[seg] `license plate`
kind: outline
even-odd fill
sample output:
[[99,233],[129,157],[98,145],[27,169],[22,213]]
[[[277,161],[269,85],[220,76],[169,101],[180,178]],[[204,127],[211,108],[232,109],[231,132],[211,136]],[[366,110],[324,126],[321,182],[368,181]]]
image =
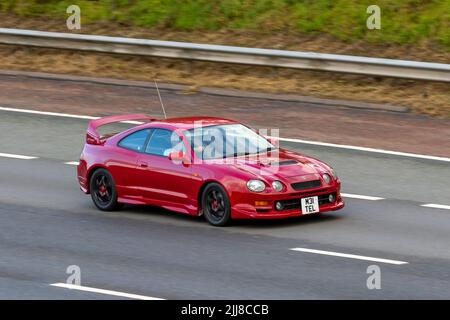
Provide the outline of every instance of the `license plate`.
[[314,196],[312,197],[302,198],[301,201],[301,206],[302,214],[307,215],[305,214],[310,214],[319,212],[319,205],[318,196]]

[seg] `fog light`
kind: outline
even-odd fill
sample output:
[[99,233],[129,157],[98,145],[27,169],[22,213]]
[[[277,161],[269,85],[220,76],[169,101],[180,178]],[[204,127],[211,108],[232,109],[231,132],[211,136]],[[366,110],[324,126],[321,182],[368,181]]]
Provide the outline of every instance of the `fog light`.
[[329,202],[331,203],[334,203],[335,201],[335,196],[332,194],[330,194],[328,200],[329,198]]
[[283,210],[284,207],[282,203],[280,202],[276,202],[275,206],[276,210]]

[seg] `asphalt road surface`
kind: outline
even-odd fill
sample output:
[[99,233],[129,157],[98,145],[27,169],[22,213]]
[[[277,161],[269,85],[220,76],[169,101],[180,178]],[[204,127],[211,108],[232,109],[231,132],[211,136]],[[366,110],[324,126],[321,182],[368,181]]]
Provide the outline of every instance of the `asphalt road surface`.
[[[0,298],[82,299],[122,299],[127,297],[51,286],[55,283],[65,283],[67,279],[66,268],[72,264],[81,267],[81,286],[165,299],[450,299],[450,209],[450,167],[449,162],[436,161],[292,143],[281,145],[322,159],[333,166],[341,177],[347,205],[343,210],[315,216],[278,221],[238,221],[226,229],[209,226],[202,218],[194,218],[151,207],[129,206],[118,212],[108,213],[97,211],[88,196],[79,191],[76,179],[76,167],[65,163],[78,160],[88,120],[0,111],[0,153],[33,156],[37,159],[19,159],[0,156]],[[381,271],[381,289],[369,290],[367,286],[367,267],[378,265]],[[294,248],[328,251],[334,255],[289,250]],[[421,206],[429,203],[443,205],[442,209]],[[389,260],[372,262],[369,257]],[[364,256],[357,259],[342,254]]]
[[[382,112],[364,109],[342,108],[339,101],[335,101],[336,105],[331,107],[305,101],[284,101],[250,97],[247,92],[240,92],[241,96],[226,96],[215,93],[197,93],[168,84],[160,84],[161,95],[169,117],[190,116],[213,116],[236,119],[258,128],[280,128],[280,136],[326,142],[384,149],[446,157],[450,157],[450,119],[435,119],[423,116],[396,112]],[[144,113],[159,118],[162,114],[160,102],[152,83],[105,79],[83,78],[64,75],[58,75],[24,72],[7,72],[0,70],[0,107],[6,107],[96,116],[129,113]]]

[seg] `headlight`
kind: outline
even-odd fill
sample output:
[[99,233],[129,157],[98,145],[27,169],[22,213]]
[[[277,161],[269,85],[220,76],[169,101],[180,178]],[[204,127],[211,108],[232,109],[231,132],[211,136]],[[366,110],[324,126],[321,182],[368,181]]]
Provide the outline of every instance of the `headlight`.
[[326,184],[330,184],[331,180],[331,179],[330,175],[329,175],[325,173],[322,175],[324,181],[325,181]]
[[265,185],[263,181],[259,180],[251,180],[247,182],[247,187],[250,191],[255,192],[261,192],[265,190]]
[[273,189],[278,192],[282,191],[284,189],[284,185],[279,181],[273,181],[272,184]]

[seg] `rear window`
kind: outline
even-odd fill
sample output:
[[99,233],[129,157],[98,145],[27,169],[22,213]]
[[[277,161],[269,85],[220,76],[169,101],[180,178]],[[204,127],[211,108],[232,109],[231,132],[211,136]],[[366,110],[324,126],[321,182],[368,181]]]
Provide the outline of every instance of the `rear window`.
[[121,140],[118,145],[121,147],[134,151],[140,152],[144,151],[145,143],[150,132],[150,129],[148,129],[144,130],[138,131],[129,135]]

